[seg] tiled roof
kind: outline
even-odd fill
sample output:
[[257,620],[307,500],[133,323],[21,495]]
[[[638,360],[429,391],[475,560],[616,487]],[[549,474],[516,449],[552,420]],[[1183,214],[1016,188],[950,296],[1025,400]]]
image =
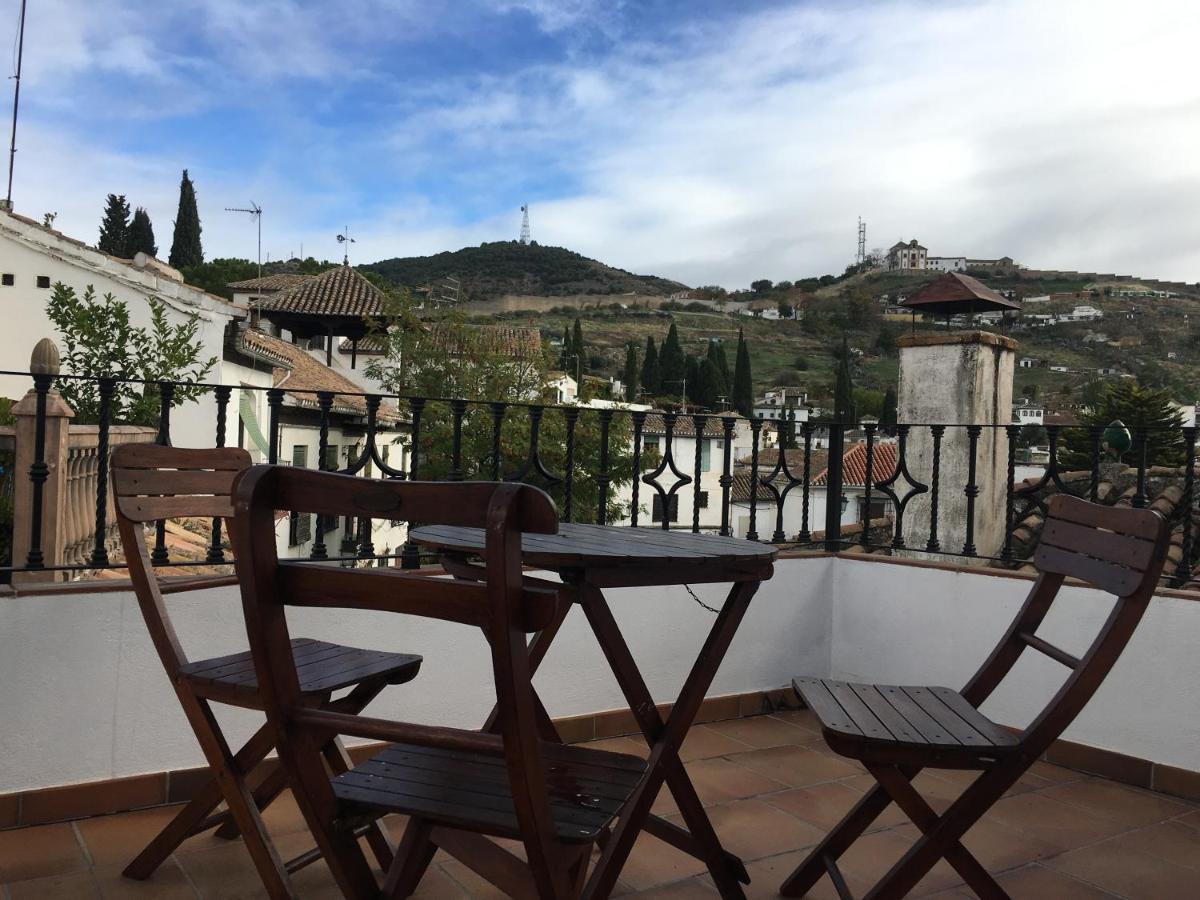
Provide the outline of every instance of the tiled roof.
[[[255,329],[248,329],[240,333],[240,338],[247,348],[281,361],[281,365],[274,369],[273,386],[283,388],[296,406],[318,409],[316,391],[328,391],[336,394],[332,408],[334,412],[355,415],[366,415],[366,403],[361,387],[317,360],[301,347],[267,335]],[[382,422],[396,422],[400,416],[392,403],[383,402],[377,415]]]
[[[504,326],[474,325],[444,326],[433,323],[426,325],[426,338],[434,349],[439,349],[449,355],[459,355],[465,352],[465,344],[470,341],[478,343],[472,349],[483,353],[511,357],[517,359],[537,359],[542,353],[541,335],[539,330]],[[359,339],[357,351],[359,355],[378,355],[384,352],[383,339],[377,335],[368,335]],[[343,340],[339,345],[339,352],[349,354],[353,349],[351,340]]]
[[[853,486],[865,486],[866,478],[866,441],[853,444],[844,454],[842,460],[843,472],[842,485]],[[897,444],[890,442],[876,442],[873,447],[872,456],[872,483],[885,481],[892,476],[895,471],[897,462]],[[813,485],[827,485],[828,471],[828,467],[813,478]]]
[[[760,451],[758,473],[760,482],[756,495],[757,502],[774,502],[769,488],[760,481],[771,474],[778,462],[780,451],[773,449]],[[732,502],[749,502],[753,472],[747,465],[733,470],[730,496]],[[785,450],[788,471],[794,479],[802,479],[804,474],[804,449]],[[810,479],[827,468],[828,454],[825,450],[813,449],[810,470]],[[781,470],[770,482],[780,493],[790,482]],[[788,495],[787,503],[799,503],[801,485],[797,484]]]
[[[802,477],[805,451],[801,447],[784,450],[788,470],[796,477]],[[764,448],[759,451],[759,468],[760,474],[770,471],[777,464],[780,451],[776,448]],[[812,452],[812,461],[810,467],[810,478],[824,471],[828,464],[828,454],[826,450],[814,448]],[[749,466],[751,459],[750,455],[738,460],[740,465]]]
[[266,312],[278,312],[319,316],[363,318],[385,314],[384,293],[356,270],[347,266],[341,266],[312,277],[257,302],[256,307]]
[[[696,437],[696,428],[691,414],[681,413],[676,416],[673,432],[674,437]],[[642,433],[653,435],[666,435],[666,424],[664,414],[660,412],[652,412],[647,414]],[[709,415],[704,424],[703,436],[713,438],[723,438],[724,432],[720,415]]]
[[286,290],[308,281],[316,276],[291,273],[277,273],[230,283],[225,286],[236,291],[252,291],[273,292]]
[[1021,308],[1019,303],[1006,298],[973,277],[957,272],[949,272],[926,285],[901,302],[901,306],[918,311],[929,311],[941,314],[949,311],[966,312],[972,307],[976,313],[992,310],[1016,310]]

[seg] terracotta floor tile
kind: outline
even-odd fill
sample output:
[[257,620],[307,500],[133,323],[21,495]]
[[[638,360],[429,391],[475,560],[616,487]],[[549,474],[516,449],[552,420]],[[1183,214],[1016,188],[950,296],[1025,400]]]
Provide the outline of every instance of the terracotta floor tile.
[[[824,836],[824,831],[756,798],[752,798],[708,808],[707,813],[724,848],[747,861],[810,847]],[[671,817],[678,824],[684,824],[679,817]]]
[[1154,825],[1121,835],[1118,839],[1123,846],[1129,847],[1175,864],[1200,871],[1200,830],[1193,829],[1176,821]]
[[995,878],[1014,900],[1079,900],[1111,900],[1115,895],[1044,866],[1035,864],[1000,874]]
[[680,882],[630,894],[624,895],[639,900],[692,900],[696,898],[717,897],[717,892],[713,886],[700,878],[692,878]]
[[1183,815],[1174,820],[1175,821],[1193,828],[1200,830],[1200,810],[1197,810]]
[[676,882],[705,872],[706,868],[703,862],[647,834],[642,834],[635,843],[634,848],[620,874],[620,880],[635,892]]
[[182,807],[175,805],[80,820],[75,823],[94,865],[98,867],[123,866],[129,863],[174,817]]
[[[969,830],[963,839],[963,844],[989,872],[995,873],[1047,858],[1059,852],[1055,845],[1030,833],[1017,831],[992,821],[985,820],[978,823]],[[920,832],[913,824],[897,827],[896,832],[913,843],[919,838]]]
[[[811,824],[826,833],[834,828],[861,797],[861,792],[840,781],[785,791],[763,797],[764,801],[789,813]],[[895,805],[891,803],[868,829],[874,831],[909,821]]]
[[[807,850],[790,852],[749,862],[746,867],[752,882],[744,888],[748,900],[777,900],[779,888],[784,881],[806,857]],[[805,896],[811,900],[838,900],[837,893],[828,877],[824,875]],[[867,882],[860,880],[856,876],[847,874],[846,881],[853,895],[862,896],[870,886]]]
[[468,896],[461,886],[454,880],[439,866],[431,866],[427,871],[412,896],[416,900],[467,900]]
[[97,868],[94,873],[102,897],[106,900],[194,900],[198,896],[175,859],[168,859],[149,879],[138,881],[121,876],[122,864]]
[[[687,763],[686,768],[701,801],[706,806],[731,801],[781,790],[786,786],[777,781],[723,758],[714,758]],[[675,815],[679,810],[665,784],[660,791],[652,808],[655,813],[661,815]]]
[[986,819],[994,821],[1043,841],[1064,851],[1087,845],[1111,837],[1129,827],[1095,815],[1079,807],[1063,803],[1046,796],[1044,792],[1030,792],[1024,794],[1003,798],[993,805],[986,815]]
[[731,762],[759,773],[789,787],[802,787],[852,776],[862,771],[846,761],[802,747],[788,746],[757,750],[728,757]]
[[1044,796],[1082,808],[1096,815],[1122,824],[1129,828],[1150,824],[1181,815],[1187,811],[1188,805],[1164,796],[1100,779],[1090,779],[1052,787],[1041,792]]
[[752,748],[759,749],[803,744],[819,740],[819,733],[773,716],[758,716],[713,723],[709,727]]
[[440,870],[449,878],[451,886],[456,887],[472,900],[504,900],[507,895],[458,860],[451,858],[441,863]]
[[[911,846],[913,838],[896,830],[886,830],[863,835],[841,858],[838,863],[842,871],[872,885],[879,881]],[[957,873],[943,860],[936,864],[911,892],[914,897],[954,887],[963,882]]]
[[[176,858],[201,897],[225,900],[257,899],[264,895],[260,878],[243,843],[239,840],[184,854],[179,854]],[[296,873],[293,878],[302,897],[341,896],[337,893],[328,894],[326,889],[335,885],[324,863],[320,862]],[[308,833],[295,833],[276,837],[275,844],[281,858],[288,859],[312,846]]]
[[712,726],[701,725],[691,728],[687,734],[680,750],[680,758],[686,762],[701,759],[723,756],[734,753],[743,752],[751,748],[747,744],[728,736]]
[[1071,875],[1092,885],[1133,900],[1194,900],[1198,891],[1198,884],[1195,870],[1176,865],[1124,845],[1118,838],[1069,852],[1046,861],[1045,865],[1057,871]]
[[1039,760],[1033,763],[1027,772],[1055,783],[1062,783],[1085,780],[1091,777],[1083,773],[1054,764]]
[[797,710],[778,710],[771,714],[774,718],[805,728],[817,734],[821,732],[820,721],[810,709],[799,709]]
[[637,736],[631,737],[624,736],[591,741],[578,744],[577,746],[599,750],[634,755],[645,758],[649,755],[649,749],[646,743],[642,738]]
[[308,830],[307,824],[290,791],[285,791],[263,811],[262,816],[263,820],[271,834],[276,836]]
[[86,869],[87,864],[71,823],[56,824],[15,829],[0,832],[0,883],[13,882],[48,876],[59,876]]
[[83,871],[65,874],[58,874],[17,882],[7,886],[11,900],[94,900],[100,900],[101,896],[95,880],[90,872]]

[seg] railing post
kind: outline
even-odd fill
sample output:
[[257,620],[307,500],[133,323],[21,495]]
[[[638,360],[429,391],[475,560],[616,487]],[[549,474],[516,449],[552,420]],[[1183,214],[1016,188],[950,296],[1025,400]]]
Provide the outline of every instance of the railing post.
[[750,507],[749,511],[748,530],[746,536],[746,540],[757,541],[759,536],[756,529],[757,503],[757,491],[759,484],[758,466],[759,462],[759,444],[762,425],[762,420],[755,415],[749,419],[752,439],[751,446],[751,466],[749,500]]
[[95,518],[92,552],[90,558],[90,564],[97,567],[109,565],[106,543],[108,532],[108,481],[110,424],[112,399],[115,391],[115,380],[110,377],[101,377],[98,384],[99,407],[96,461],[97,468],[96,473]]
[[57,573],[39,570],[63,564],[64,535],[69,427],[74,411],[52,387],[60,369],[58,348],[48,339],[42,339],[35,347],[31,357],[30,370],[34,377],[34,386],[12,409],[16,424],[15,429],[13,535],[12,563],[36,571],[14,572],[12,581],[16,584],[55,580]]
[[600,430],[599,471],[597,475],[598,504],[597,509],[597,523],[603,525],[607,523],[607,507],[611,474],[609,470],[610,442],[610,430],[613,413],[613,409],[601,409],[599,414]]
[[843,489],[844,424],[832,422],[829,426],[829,440],[825,519],[825,551],[836,552],[840,550],[841,542],[841,504]]
[[[173,404],[174,384],[161,380],[158,384],[160,398],[159,425],[156,443],[162,446],[171,446],[170,425],[170,411]],[[151,555],[151,561],[154,566],[163,565],[169,562],[169,552],[166,546],[166,520],[158,520],[156,524],[156,532],[155,545]]]
[[719,481],[722,497],[720,536],[731,536],[730,507],[730,491],[733,480],[732,475],[732,444],[736,421],[736,417],[726,416],[722,418],[723,438],[723,451],[722,474]]
[[[330,421],[330,415],[334,394],[327,391],[322,391],[317,393],[317,400],[320,413],[320,420],[318,442],[318,471],[329,471],[327,458]],[[318,514],[315,519],[316,535],[310,555],[312,559],[328,559],[328,551],[324,540],[325,528],[327,517]]]
[[1191,577],[1194,539],[1192,535],[1194,514],[1194,482],[1197,430],[1193,425],[1183,429],[1186,447],[1183,491],[1179,504],[1183,511],[1181,557],[1177,565],[1173,583],[1180,588],[1189,581]]
[[578,407],[568,407],[563,410],[566,428],[563,494],[563,510],[562,521],[570,523],[573,519],[575,452],[575,431],[579,414]]
[[[412,443],[409,458],[410,467],[408,481],[417,481],[418,475],[421,420],[426,400],[420,397],[409,398],[411,425],[411,439]],[[420,567],[420,549],[411,539],[407,539],[401,551],[401,569],[415,569]],[[415,527],[415,523],[409,521],[407,526],[409,531]]]
[[[214,393],[217,408],[216,419],[215,447],[226,447],[226,438],[228,407],[232,392],[232,386],[223,385],[215,388]],[[225,561],[222,545],[222,521],[219,517],[212,520],[210,538],[210,545],[207,552],[206,561],[213,563],[221,563]]]

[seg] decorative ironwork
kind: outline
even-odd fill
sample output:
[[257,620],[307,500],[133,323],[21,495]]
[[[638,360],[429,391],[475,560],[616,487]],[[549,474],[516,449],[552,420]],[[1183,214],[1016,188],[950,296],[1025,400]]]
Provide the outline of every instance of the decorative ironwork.
[[805,421],[802,426],[804,445],[804,455],[802,485],[802,515],[801,530],[798,536],[799,542],[806,543],[811,542],[811,534],[809,521],[810,503],[811,469],[812,446],[814,427],[813,423]]
[[[213,390],[217,409],[216,414],[215,446],[220,447],[226,446],[226,437],[228,406],[231,398],[232,386],[219,386]],[[212,563],[221,563],[225,562],[221,536],[222,526],[222,519],[218,517],[213,519],[211,526],[210,542],[205,561]]]
[[[175,386],[172,382],[160,381],[158,386],[160,400],[159,417],[159,425],[156,443],[162,446],[171,446],[170,427],[170,411],[173,404]],[[167,549],[165,537],[166,527],[165,520],[157,520],[156,525],[155,545],[151,554],[152,565],[157,566],[166,565],[169,561],[169,553]]]
[[611,475],[609,467],[610,443],[610,430],[613,414],[612,409],[601,409],[599,414],[600,432],[599,471],[596,478],[598,495],[597,523],[603,525],[607,523],[607,511],[609,487]]
[[869,423],[864,426],[866,435],[863,509],[861,543],[865,547],[869,546],[870,540],[870,511],[871,505],[874,469],[874,442],[877,425],[873,423]]
[[719,531],[720,536],[730,536],[731,532],[730,515],[730,492],[732,484],[732,446],[734,430],[737,422],[736,417],[726,416],[722,418],[723,452],[722,473],[719,479],[719,485],[721,489],[721,521]]
[[756,510],[759,481],[758,471],[759,461],[759,445],[762,421],[753,417],[750,421],[751,435],[751,474],[749,488],[749,497],[750,505],[748,527],[746,538],[753,541],[759,540],[756,528]]
[[633,431],[633,443],[631,489],[631,527],[637,527],[639,523],[639,488],[641,481],[641,459],[644,424],[648,413],[639,410],[632,413]]
[[97,468],[97,489],[94,543],[90,559],[92,565],[98,567],[107,566],[109,562],[106,543],[108,535],[107,508],[110,428],[111,408],[116,385],[115,379],[108,377],[101,377],[98,382],[99,409],[98,414]]
[[[642,477],[642,481],[655,489],[662,507],[662,530],[669,530],[671,515],[671,501],[679,489],[693,482],[692,478],[679,470],[675,463],[673,451],[673,439],[677,413],[663,413],[665,430],[664,447],[659,464],[653,471]],[[677,478],[668,491],[657,479],[669,470]]]
[[[890,499],[896,512],[892,544],[892,548],[905,549],[905,542],[903,536],[903,521],[905,510],[909,502],[915,497],[928,492],[929,486],[917,480],[909,470],[907,455],[907,442],[910,426],[906,424],[896,425],[897,437],[897,463],[892,475],[884,481],[877,484],[877,489]],[[902,477],[909,488],[902,498],[894,489]]]
[[1177,587],[1185,585],[1191,579],[1193,548],[1194,544],[1193,527],[1195,500],[1195,474],[1197,427],[1189,426],[1183,429],[1186,447],[1184,466],[1184,487],[1179,503],[1183,510],[1181,556],[1176,568],[1174,582]]
[[977,483],[977,453],[978,441],[981,434],[981,425],[968,425],[967,429],[968,441],[968,477],[964,492],[966,499],[966,508],[965,539],[962,554],[966,556],[976,556],[976,547],[974,543],[975,511],[976,500],[980,493],[980,489]]
[[578,408],[568,407],[563,410],[566,427],[563,491],[563,520],[569,523],[573,521],[574,458],[575,446],[575,429],[579,414]]

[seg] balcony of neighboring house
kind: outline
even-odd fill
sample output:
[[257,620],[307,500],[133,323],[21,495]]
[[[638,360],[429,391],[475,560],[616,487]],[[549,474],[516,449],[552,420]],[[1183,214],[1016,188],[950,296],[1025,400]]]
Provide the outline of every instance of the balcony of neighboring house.
[[[788,684],[799,674],[861,682],[963,685],[995,645],[1034,582],[1033,559],[1053,496],[1070,493],[1103,505],[1154,509],[1169,523],[1170,537],[1160,584],[1129,646],[1089,706],[962,841],[1013,897],[1189,897],[1200,876],[1200,662],[1200,582],[1194,426],[1099,436],[1091,425],[1048,425],[1049,455],[1038,477],[1015,478],[1019,424],[1006,417],[989,423],[918,417],[901,390],[901,424],[798,421],[794,447],[779,448],[769,423],[728,414],[363,394],[338,385],[204,386],[216,415],[208,445],[244,446],[268,462],[398,480],[521,480],[548,491],[563,523],[617,523],[650,542],[666,531],[725,535],[777,546],[773,577],[761,585],[683,743],[681,757],[722,843],[746,863],[749,896],[768,896],[870,784],[863,766],[834,754]],[[260,896],[259,880],[243,845],[206,831],[186,840],[150,880],[133,884],[119,873],[198,785],[203,760],[140,618],[115,535],[107,456],[122,442],[168,442],[173,433],[197,433],[190,402],[172,405],[170,385],[152,386],[165,398],[156,426],[128,426],[102,412],[96,425],[77,425],[56,388],[72,378],[41,364],[28,375],[29,391],[0,435],[12,527],[0,627],[0,897]],[[463,667],[461,626],[312,608],[294,611],[308,629],[349,645],[416,650],[426,657],[419,680],[387,690],[369,709],[370,715],[475,728],[493,703],[478,690],[491,674],[486,655]],[[227,533],[207,518],[147,527],[153,561],[178,587],[168,598],[187,653],[215,657],[245,648],[246,635]],[[670,705],[713,626],[725,585],[612,587],[609,602],[656,703]],[[565,740],[644,756],[646,747],[601,651],[568,619],[536,680],[540,699]],[[276,522],[279,554],[332,566],[394,566],[438,575],[438,560],[407,538],[408,522],[305,520],[284,516]],[[650,834],[642,834],[620,875],[613,896],[718,897],[703,863]],[[1026,728],[1066,673],[1054,658],[1024,658],[981,711],[1010,729]],[[917,830],[892,806],[842,860],[841,873],[852,894],[861,896],[908,847]],[[1112,603],[1100,590],[1071,583],[1040,632],[1067,653],[1081,654]],[[472,870],[438,855],[415,897],[496,897]],[[294,855],[312,844],[295,803],[285,793],[264,815],[281,855]],[[914,784],[939,814],[970,781],[961,770],[926,769]],[[972,896],[957,872],[943,861],[921,881],[911,896]],[[299,896],[337,896],[329,870],[319,859],[294,874]],[[239,744],[261,723],[261,714],[221,708],[222,727]],[[673,823],[680,813],[664,790],[653,809]],[[835,895],[827,877],[811,896]],[[385,820],[398,838],[404,822]]]

